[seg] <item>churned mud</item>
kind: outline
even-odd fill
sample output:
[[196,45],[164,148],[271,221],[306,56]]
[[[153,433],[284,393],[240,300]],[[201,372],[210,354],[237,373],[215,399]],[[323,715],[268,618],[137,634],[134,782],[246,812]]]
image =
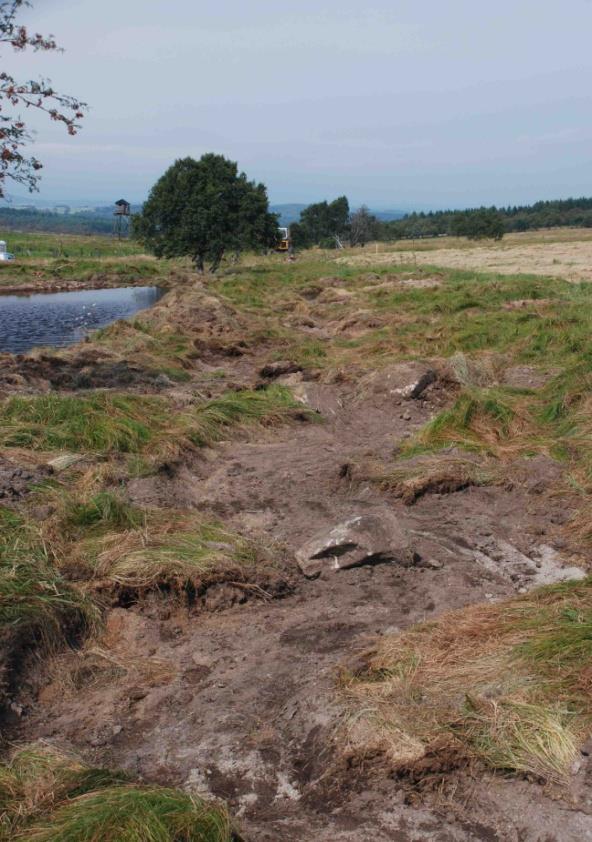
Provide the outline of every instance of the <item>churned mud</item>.
[[[385,764],[351,757],[342,730],[345,710],[338,686],[339,673],[378,637],[471,603],[495,600],[581,574],[582,561],[566,529],[578,503],[564,484],[561,469],[551,458],[515,459],[503,476],[480,482],[450,474],[450,452],[442,454],[440,467],[406,494],[378,480],[368,465],[391,464],[404,441],[454,400],[457,387],[436,362],[414,368],[404,364],[337,377],[288,360],[279,366],[272,339],[249,341],[249,325],[209,288],[192,310],[174,290],[156,308],[155,320],[175,318],[194,335],[194,357],[189,380],[178,384],[152,375],[135,359],[104,357],[82,346],[56,358],[49,354],[10,361],[0,376],[5,389],[143,388],[180,401],[223,389],[215,373],[223,368],[227,384],[256,388],[266,381],[284,383],[317,418],[220,442],[215,448],[178,455],[160,473],[124,480],[126,497],[136,506],[182,507],[218,517],[238,533],[275,547],[284,567],[281,588],[263,580],[257,587],[225,580],[191,603],[157,592],[127,601],[113,595],[102,635],[30,668],[8,715],[10,740],[43,738],[74,749],[95,764],[124,768],[145,779],[224,799],[238,818],[246,839],[273,842],[342,842],[494,840],[514,842],[574,842],[592,837],[592,761],[584,752],[567,790],[547,788],[535,780],[513,780],[454,764],[417,777],[393,776]],[[349,568],[327,563],[318,575],[307,577],[295,561],[302,546],[339,525],[361,517],[382,525],[374,553]],[[0,460],[0,496],[20,497],[37,472]],[[316,313],[314,326],[329,333],[338,329]],[[415,387],[427,371],[432,372],[420,390]]]

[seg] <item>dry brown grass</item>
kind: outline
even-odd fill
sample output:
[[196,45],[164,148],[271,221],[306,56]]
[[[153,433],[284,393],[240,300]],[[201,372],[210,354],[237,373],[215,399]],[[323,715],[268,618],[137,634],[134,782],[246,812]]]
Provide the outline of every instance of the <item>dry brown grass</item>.
[[343,678],[351,712],[348,727],[349,750],[355,754],[382,754],[395,769],[415,775],[425,769],[434,770],[476,759],[496,769],[530,773],[554,781],[564,780],[592,721],[592,672],[590,668],[592,605],[592,579],[542,588],[524,597],[497,604],[474,606],[444,615],[438,621],[417,626],[400,635],[384,637],[367,656],[364,668]]
[[496,481],[497,473],[494,465],[458,451],[435,454],[428,454],[409,459],[401,459],[392,464],[372,462],[357,466],[353,472],[354,480],[367,480],[400,499],[407,505],[412,505],[423,495],[431,493],[451,493],[475,485],[486,485]]
[[381,244],[338,258],[338,262],[354,266],[399,266],[405,264],[429,265],[513,275],[520,274],[534,274],[562,278],[571,282],[592,281],[592,237],[589,229],[570,229],[565,231],[539,232],[508,235],[499,243],[475,242],[457,238],[439,238],[421,241],[401,241],[395,244]]

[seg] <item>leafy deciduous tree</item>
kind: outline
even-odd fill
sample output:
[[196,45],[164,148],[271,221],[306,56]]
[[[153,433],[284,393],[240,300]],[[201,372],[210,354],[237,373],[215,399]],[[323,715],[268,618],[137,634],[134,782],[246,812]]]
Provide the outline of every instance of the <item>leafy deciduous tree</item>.
[[322,244],[335,245],[335,238],[345,237],[349,229],[349,204],[346,197],[342,196],[329,203],[325,201],[310,205],[301,212],[300,225],[304,231],[306,240],[308,245],[318,245]]
[[204,271],[206,261],[210,262],[210,271],[216,271],[226,251],[238,253],[245,249],[260,249],[269,247],[277,243],[277,217],[269,212],[266,186],[248,180],[246,174],[238,172],[237,164],[219,155],[208,153],[198,161],[190,157],[177,160],[154,185],[141,213],[134,217],[134,230],[137,237],[158,257],[190,256],[199,272]]

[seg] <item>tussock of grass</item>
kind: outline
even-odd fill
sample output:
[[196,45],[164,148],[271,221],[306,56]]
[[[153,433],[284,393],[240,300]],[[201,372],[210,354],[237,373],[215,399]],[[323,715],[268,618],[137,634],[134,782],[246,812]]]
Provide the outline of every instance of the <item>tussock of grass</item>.
[[95,393],[81,397],[64,396],[54,393],[32,397],[12,397],[0,405],[0,446],[48,450],[90,451],[101,454],[116,453],[160,452],[190,442],[198,446],[213,444],[228,434],[230,428],[258,424],[268,426],[285,422],[293,416],[296,409],[302,412],[302,407],[296,402],[286,387],[272,386],[264,390],[231,392],[188,411],[171,412],[168,403],[161,398],[103,393]]
[[63,639],[64,629],[78,627],[93,628],[98,621],[98,612],[94,605],[77,590],[68,584],[50,562],[47,549],[34,529],[9,510],[0,508],[0,629],[17,632],[21,635],[33,634],[50,644]]
[[221,805],[214,805],[171,788],[133,784],[127,775],[89,767],[73,756],[64,753],[49,745],[40,743],[18,750],[7,765],[0,768],[0,839],[51,842],[226,842],[237,839],[227,813]]
[[120,586],[143,590],[165,586],[180,591],[190,587],[196,590],[213,582],[231,579],[242,582],[257,579],[257,572],[274,570],[273,560],[260,547],[223,528],[220,524],[169,513],[166,524],[157,516],[142,529],[107,535],[88,549],[95,559],[94,574],[102,583],[106,580]]
[[447,453],[440,453],[434,456],[425,455],[410,459],[400,459],[393,465],[378,463],[368,464],[355,471],[355,479],[370,480],[383,490],[388,492],[401,499],[407,505],[412,505],[422,496],[429,493],[450,493],[462,490],[470,486],[485,485],[494,482],[494,472],[489,466],[485,466],[463,455],[461,451]]
[[123,842],[228,842],[234,838],[229,817],[222,807],[213,805],[174,789],[145,786],[118,786],[84,794],[59,807],[47,821],[32,826],[20,838],[35,842]]
[[165,415],[165,405],[159,399],[127,395],[116,395],[104,393],[95,393],[81,397],[50,394],[31,397],[13,397],[6,400],[0,408],[0,445],[7,447],[25,447],[36,450],[57,450],[90,451],[99,453],[122,452],[137,452],[147,445],[154,436],[154,427],[164,425]]
[[[295,410],[302,413],[303,407],[295,401],[289,389],[278,384],[262,390],[254,391],[247,390],[228,393],[197,408],[188,421],[188,436],[198,446],[210,445],[224,438],[232,427],[247,426],[258,424],[264,426],[274,426],[282,424],[294,417]],[[312,419],[314,413],[308,413]]]
[[449,446],[456,446],[469,450],[483,450],[494,453],[525,427],[525,420],[516,404],[515,395],[511,390],[495,389],[469,390],[461,394],[450,409],[445,410],[421,430],[408,450],[409,454],[423,450],[436,450]]
[[352,707],[352,742],[361,753],[365,748],[384,753],[397,769],[420,769],[425,756],[440,757],[443,767],[452,755],[461,761],[476,758],[495,769],[535,774],[549,780],[563,780],[577,754],[578,745],[592,725],[592,578],[579,582],[569,582],[544,588],[500,604],[474,606],[445,615],[436,622],[420,625],[398,636],[385,637],[368,657],[368,669],[344,680]]
[[80,502],[70,499],[65,501],[65,511],[63,517],[64,527],[76,530],[98,530],[134,528],[140,526],[143,520],[142,512],[129,504],[117,493],[110,491],[101,491],[91,496],[87,501]]

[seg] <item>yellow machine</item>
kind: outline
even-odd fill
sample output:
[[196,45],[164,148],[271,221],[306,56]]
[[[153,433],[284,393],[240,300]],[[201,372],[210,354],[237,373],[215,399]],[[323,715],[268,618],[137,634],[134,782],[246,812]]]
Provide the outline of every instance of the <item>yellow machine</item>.
[[278,227],[278,243],[276,247],[276,251],[281,252],[287,253],[290,249],[290,245],[291,243],[289,233],[289,228],[285,227]]

